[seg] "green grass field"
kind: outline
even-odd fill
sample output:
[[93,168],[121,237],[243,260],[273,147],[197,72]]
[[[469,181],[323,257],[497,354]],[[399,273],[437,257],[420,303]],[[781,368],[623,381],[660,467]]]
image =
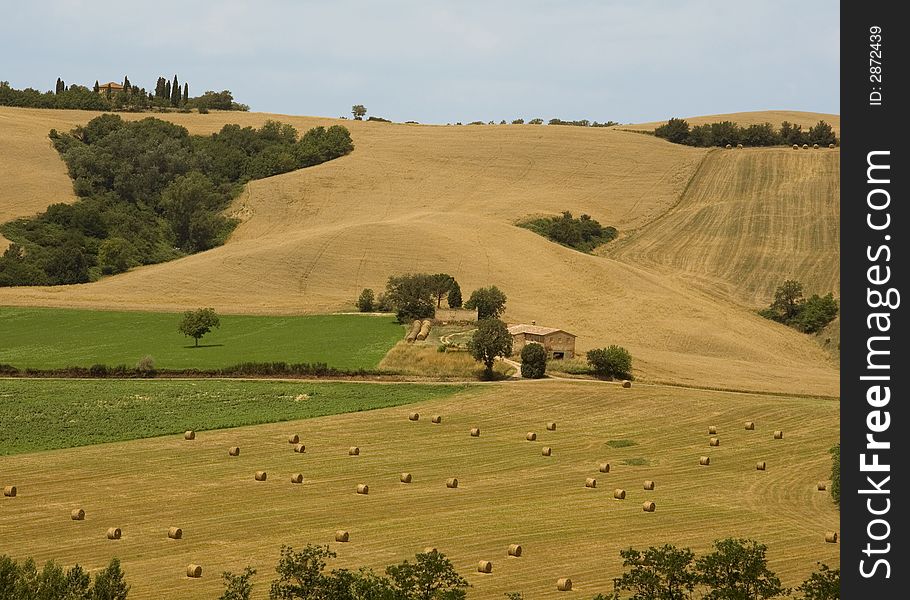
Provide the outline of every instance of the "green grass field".
[[463,386],[342,383],[199,380],[190,381],[178,380],[147,381],[139,380],[0,380],[0,455],[5,455],[151,437],[182,432],[191,428],[198,431],[300,419],[387,407],[447,396],[461,390]]
[[20,368],[56,368],[97,364],[134,366],[141,357],[151,354],[157,368],[217,368],[250,361],[254,362],[323,363],[339,369],[374,369],[386,353],[404,334],[392,316],[344,315],[288,316],[221,316],[221,326],[202,338],[199,348],[195,348],[193,340],[177,332],[182,313],[121,312],[62,309],[2,307],[0,311],[0,362]]

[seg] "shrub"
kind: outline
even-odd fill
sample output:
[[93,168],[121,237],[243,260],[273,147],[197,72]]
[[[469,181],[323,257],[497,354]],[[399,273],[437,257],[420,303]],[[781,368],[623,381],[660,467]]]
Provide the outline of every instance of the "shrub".
[[156,374],[155,363],[153,357],[149,355],[146,355],[139,359],[136,365],[136,370],[137,374],[143,377],[152,377]]
[[806,333],[817,333],[835,319],[839,310],[839,305],[830,292],[822,297],[815,294],[807,300],[803,296],[803,284],[794,280],[787,280],[776,289],[772,303],[765,309],[759,311],[760,316],[779,322]]
[[587,352],[586,357],[596,376],[604,378],[623,378],[627,379],[631,378],[631,370],[632,358],[629,352],[625,348],[615,345],[610,345],[608,348],[594,349]]
[[584,252],[591,252],[597,247],[614,239],[618,231],[612,227],[605,227],[588,215],[583,213],[579,218],[574,218],[571,212],[565,210],[561,216],[538,218],[517,224],[562,245]]
[[[89,369],[89,373],[92,377],[103,378],[108,376],[109,371],[107,366],[103,364],[93,364]],[[150,359],[152,357],[146,357]]]
[[366,288],[361,293],[356,303],[359,311],[365,313],[374,311],[374,293],[372,289]]
[[543,378],[545,375],[547,360],[547,353],[545,349],[541,344],[535,343],[527,343],[521,350],[521,374],[522,378],[537,379]]

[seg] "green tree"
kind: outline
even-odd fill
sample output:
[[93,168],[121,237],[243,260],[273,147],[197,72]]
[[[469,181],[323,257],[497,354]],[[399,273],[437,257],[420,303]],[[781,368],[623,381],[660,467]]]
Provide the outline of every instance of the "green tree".
[[535,379],[539,379],[545,376],[547,360],[547,353],[545,348],[541,344],[532,342],[525,344],[520,353],[521,359],[521,376],[524,378]]
[[586,355],[587,361],[594,372],[596,376],[604,378],[631,378],[631,373],[632,359],[631,355],[625,348],[615,345],[611,345],[605,348],[593,349],[588,351]]
[[781,584],[781,580],[767,567],[766,553],[767,547],[753,540],[728,538],[714,542],[715,550],[710,554],[697,558],[696,565],[699,581],[710,590],[702,597],[706,600],[756,600],[774,598],[785,595],[789,592]]
[[802,594],[800,600],[840,600],[841,595],[840,576],[840,569],[832,569],[825,564],[819,563],[819,569],[811,574],[801,585],[795,589]]
[[106,568],[95,575],[91,600],[126,600],[130,587],[125,581],[125,576],[121,568],[119,559],[113,557]]
[[690,131],[688,122],[683,119],[676,118],[672,118],[665,124],[654,129],[654,135],[666,139],[671,142],[679,144],[683,144],[688,140]]
[[416,554],[414,564],[406,560],[400,564],[387,567],[386,571],[395,600],[458,600],[466,597],[465,589],[469,583],[458,574],[450,560],[443,554],[436,551]]
[[461,308],[463,303],[461,289],[457,281],[453,280],[452,286],[447,295],[447,303],[450,308]]
[[429,283],[429,276],[425,274],[407,274],[400,276],[390,276],[387,282],[385,298],[395,308],[399,322],[403,323],[418,319],[431,318],[435,313],[435,307]]
[[93,87],[93,91],[96,95],[97,94],[100,92],[100,86],[98,80],[96,80]]
[[731,121],[711,123],[712,131],[712,137],[716,146],[737,145],[741,140],[741,131],[737,124]]
[[771,123],[767,122],[760,124],[752,124],[741,131],[741,141],[744,145],[756,147],[761,146],[769,146],[776,145],[781,143],[781,138]]
[[839,506],[841,486],[840,485],[840,443],[828,450],[832,457],[831,480],[832,480],[831,491],[831,495],[834,502]]
[[836,143],[836,136],[831,125],[822,120],[820,120],[816,125],[809,129],[808,134],[808,143],[826,146],[832,143]]
[[694,567],[694,554],[689,548],[681,549],[668,544],[660,547],[651,547],[642,552],[632,548],[620,551],[620,555],[623,559],[623,566],[630,569],[619,578],[614,579],[614,589],[619,596],[619,592],[631,592],[630,600],[689,600],[699,579]]
[[441,307],[442,298],[446,296],[452,288],[453,284],[455,284],[455,279],[450,275],[443,273],[437,273],[439,274],[430,275],[428,282],[432,295],[436,298],[436,308]]
[[770,308],[774,313],[778,315],[781,322],[787,323],[798,314],[800,306],[804,301],[803,294],[803,284],[794,280],[786,280],[783,284],[776,289]]
[[222,578],[225,584],[225,590],[218,600],[250,600],[252,592],[253,586],[250,580],[257,570],[247,566],[241,574],[235,574],[229,571],[222,572]]
[[815,294],[800,304],[796,316],[790,320],[788,324],[805,333],[815,333],[821,330],[837,316],[839,309],[838,303],[830,292],[824,298]]
[[182,100],[183,98],[183,104],[186,104],[189,99],[188,90],[188,83],[184,81]]
[[357,304],[358,310],[365,313],[374,311],[374,301],[375,297],[372,289],[365,288],[358,297]]
[[495,361],[498,357],[507,357],[511,355],[513,339],[505,323],[495,318],[487,318],[480,321],[468,345],[469,351],[474,359],[483,363],[485,368],[484,375],[488,380],[493,377],[493,368]]
[[170,102],[172,106],[179,106],[180,102],[180,88],[178,80],[176,73],[170,88]]
[[491,319],[498,319],[504,312],[507,299],[506,295],[494,285],[486,288],[479,288],[473,291],[467,302],[464,305],[465,308],[478,311],[478,320]]
[[103,274],[115,274],[124,272],[139,263],[136,259],[136,249],[130,242],[120,237],[111,237],[102,242],[99,248],[98,255],[98,261]]
[[223,204],[224,198],[217,190],[211,180],[200,172],[192,172],[186,175],[176,177],[161,194],[160,205],[165,216],[171,224],[175,234],[177,246],[187,251],[197,251],[212,247],[215,233],[198,219],[200,214],[212,212]]
[[352,113],[355,120],[362,120],[366,114],[367,110],[365,106],[360,104],[352,105]]
[[198,347],[198,342],[203,336],[211,331],[211,329],[220,327],[220,320],[213,308],[200,308],[194,311],[186,311],[178,327],[178,332],[182,333],[186,336],[194,338],[196,347]]
[[328,559],[335,558],[336,554],[329,550],[328,546],[308,545],[298,553],[291,547],[284,544],[281,548],[279,561],[276,567],[278,578],[272,582],[269,593],[270,600],[327,600],[335,597],[327,593],[331,586],[329,578],[324,572]]
[[63,247],[51,248],[48,252],[44,270],[51,282],[56,285],[62,285],[84,283],[89,281],[88,269],[90,265],[89,259],[75,240],[69,240]]

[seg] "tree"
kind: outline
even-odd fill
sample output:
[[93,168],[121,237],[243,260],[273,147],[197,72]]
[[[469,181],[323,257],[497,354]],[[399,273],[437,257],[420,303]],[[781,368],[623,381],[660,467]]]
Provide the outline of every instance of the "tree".
[[62,79],[58,77],[56,81],[55,88],[55,94],[60,94],[65,91],[65,85]]
[[737,124],[731,121],[711,123],[712,131],[712,137],[716,146],[736,145],[741,141],[740,130]]
[[696,562],[699,582],[709,588],[708,593],[703,596],[705,600],[758,600],[778,597],[787,593],[780,580],[767,566],[766,554],[767,546],[752,540],[728,538],[714,542],[715,551],[708,555],[699,558]]
[[478,311],[478,320],[491,319],[497,319],[503,314],[507,298],[505,294],[495,286],[491,286],[487,288],[481,288],[474,290],[468,300],[464,305],[465,308]]
[[468,582],[458,574],[450,560],[436,550],[430,552],[417,554],[413,564],[406,560],[400,564],[387,567],[386,571],[395,600],[455,600],[465,598],[466,594],[464,588],[468,587]]
[[88,271],[89,261],[76,241],[70,240],[65,243],[63,247],[52,248],[49,252],[43,269],[53,284],[60,285],[83,283],[89,282],[89,275]]
[[178,332],[182,333],[186,336],[194,338],[196,347],[198,347],[198,341],[213,328],[220,328],[220,320],[213,308],[201,308],[194,311],[186,311],[178,327]]
[[472,338],[468,345],[470,353],[474,359],[483,363],[485,367],[484,376],[488,379],[493,378],[493,368],[496,358],[510,356],[512,352],[512,337],[505,323],[495,318],[487,318],[478,322],[478,326],[474,333]]
[[683,119],[676,118],[672,118],[665,124],[654,129],[654,135],[666,139],[671,142],[679,144],[686,143],[689,136],[689,123]]
[[682,549],[668,544],[661,547],[651,547],[642,552],[632,548],[620,551],[620,555],[623,559],[623,567],[632,568],[614,581],[614,588],[617,593],[622,591],[633,592],[628,600],[686,600],[690,598],[699,579],[693,564],[695,554],[688,548]]
[[128,241],[120,237],[111,237],[102,242],[99,248],[98,255],[98,261],[103,274],[115,274],[124,272],[134,265],[138,264],[135,257],[136,251],[135,247]]
[[308,544],[301,552],[295,552],[292,547],[285,545],[281,546],[279,562],[276,567],[278,578],[272,582],[269,593],[270,600],[326,599],[335,597],[325,593],[328,586],[327,576],[323,573],[328,559],[337,557],[335,553],[329,550],[328,546],[317,546]]
[[803,284],[794,280],[786,280],[783,284],[776,289],[770,308],[773,311],[780,317],[779,321],[787,323],[797,315],[799,308],[803,301]]
[[592,368],[596,376],[606,378],[631,378],[631,369],[632,359],[630,354],[625,348],[615,345],[610,345],[609,347],[589,350],[586,355],[587,361]]
[[452,287],[456,280],[451,276],[444,273],[440,273],[429,276],[428,283],[432,294],[436,300],[436,306],[437,308],[441,307],[442,298],[446,296],[452,288]]
[[362,120],[366,114],[367,110],[365,106],[360,104],[352,105],[352,113],[355,120]]
[[835,135],[832,127],[821,119],[816,125],[809,129],[808,134],[808,143],[816,143],[820,145],[825,146],[836,142],[836,135]]
[[252,592],[253,586],[250,580],[257,570],[247,566],[241,574],[237,575],[228,571],[222,572],[222,578],[225,584],[225,590],[218,600],[250,600]]
[[374,308],[374,293],[372,289],[366,288],[361,293],[357,301],[358,310],[365,313],[372,312]]
[[212,223],[200,221],[199,215],[210,213],[222,204],[223,198],[210,179],[200,172],[193,172],[186,175],[176,177],[161,194],[160,205],[164,214],[172,225],[176,238],[176,245],[189,252],[207,249],[213,245],[217,227],[212,228]]
[[172,93],[171,82],[167,80],[165,86],[164,91],[164,95],[163,97],[165,101],[170,102],[172,98]]
[[435,313],[433,298],[429,283],[429,276],[425,274],[406,274],[402,276],[390,276],[387,282],[385,297],[390,304],[395,307],[399,322],[403,323],[418,319],[431,318]]
[[183,93],[182,97],[183,101],[183,104],[186,104],[189,99],[188,90],[188,83],[184,81]]
[[129,92],[132,86],[128,78],[125,74],[124,78],[123,83],[122,85],[125,92]]
[[98,80],[96,80],[93,87],[93,91],[96,95],[97,94],[100,92],[100,86]]
[[462,298],[461,289],[458,283],[453,279],[452,285],[447,295],[447,303],[450,308],[461,308],[463,302]]
[[180,88],[178,80],[176,73],[170,88],[170,102],[172,106],[179,106],[180,102]]
[[543,378],[545,375],[547,360],[547,353],[545,348],[539,343],[529,342],[521,349],[521,374],[522,378],[537,379]]
[[831,495],[834,502],[839,506],[840,496],[840,444],[837,444],[828,451],[832,456],[831,481],[832,479],[831,491]]
[[796,590],[802,593],[802,600],[840,600],[840,569],[831,569],[826,564],[818,563],[819,569],[810,575]]
[[804,333],[815,333],[821,330],[837,316],[839,309],[838,302],[833,298],[833,294],[829,292],[826,296],[821,297],[816,294],[803,302],[799,306],[797,315],[787,323]]
[[126,600],[130,586],[125,583],[123,571],[121,569],[119,560],[113,557],[106,568],[95,575],[92,597],[92,600]]

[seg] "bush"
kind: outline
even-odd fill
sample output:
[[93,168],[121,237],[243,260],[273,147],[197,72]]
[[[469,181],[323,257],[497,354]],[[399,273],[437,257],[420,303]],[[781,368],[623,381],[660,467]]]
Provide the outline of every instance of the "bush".
[[595,375],[604,378],[616,378],[631,379],[631,370],[632,358],[629,352],[625,348],[615,345],[611,345],[607,348],[595,349],[588,351],[586,355],[588,363],[590,364]]
[[803,284],[794,280],[787,280],[776,289],[772,303],[765,309],[758,312],[760,316],[779,322],[806,333],[817,333],[835,319],[839,311],[839,305],[830,292],[822,297],[815,294],[807,300],[803,296]]
[[365,313],[372,312],[374,308],[374,293],[372,289],[366,288],[361,293],[356,303],[359,311]]
[[149,355],[146,355],[139,359],[136,365],[136,372],[139,376],[146,377],[152,377],[156,374],[155,363],[153,357]]
[[565,210],[561,216],[539,218],[519,223],[519,225],[560,244],[580,251],[590,253],[597,247],[610,241],[616,237],[618,231],[612,227],[605,227],[588,215],[583,213],[579,218],[574,218],[571,212]]
[[104,378],[108,376],[109,372],[108,367],[103,364],[93,364],[89,369],[89,374],[93,377],[100,378]]
[[536,379],[544,378],[545,374],[547,361],[547,353],[544,347],[540,344],[531,342],[525,345],[521,351],[521,375],[523,378]]

